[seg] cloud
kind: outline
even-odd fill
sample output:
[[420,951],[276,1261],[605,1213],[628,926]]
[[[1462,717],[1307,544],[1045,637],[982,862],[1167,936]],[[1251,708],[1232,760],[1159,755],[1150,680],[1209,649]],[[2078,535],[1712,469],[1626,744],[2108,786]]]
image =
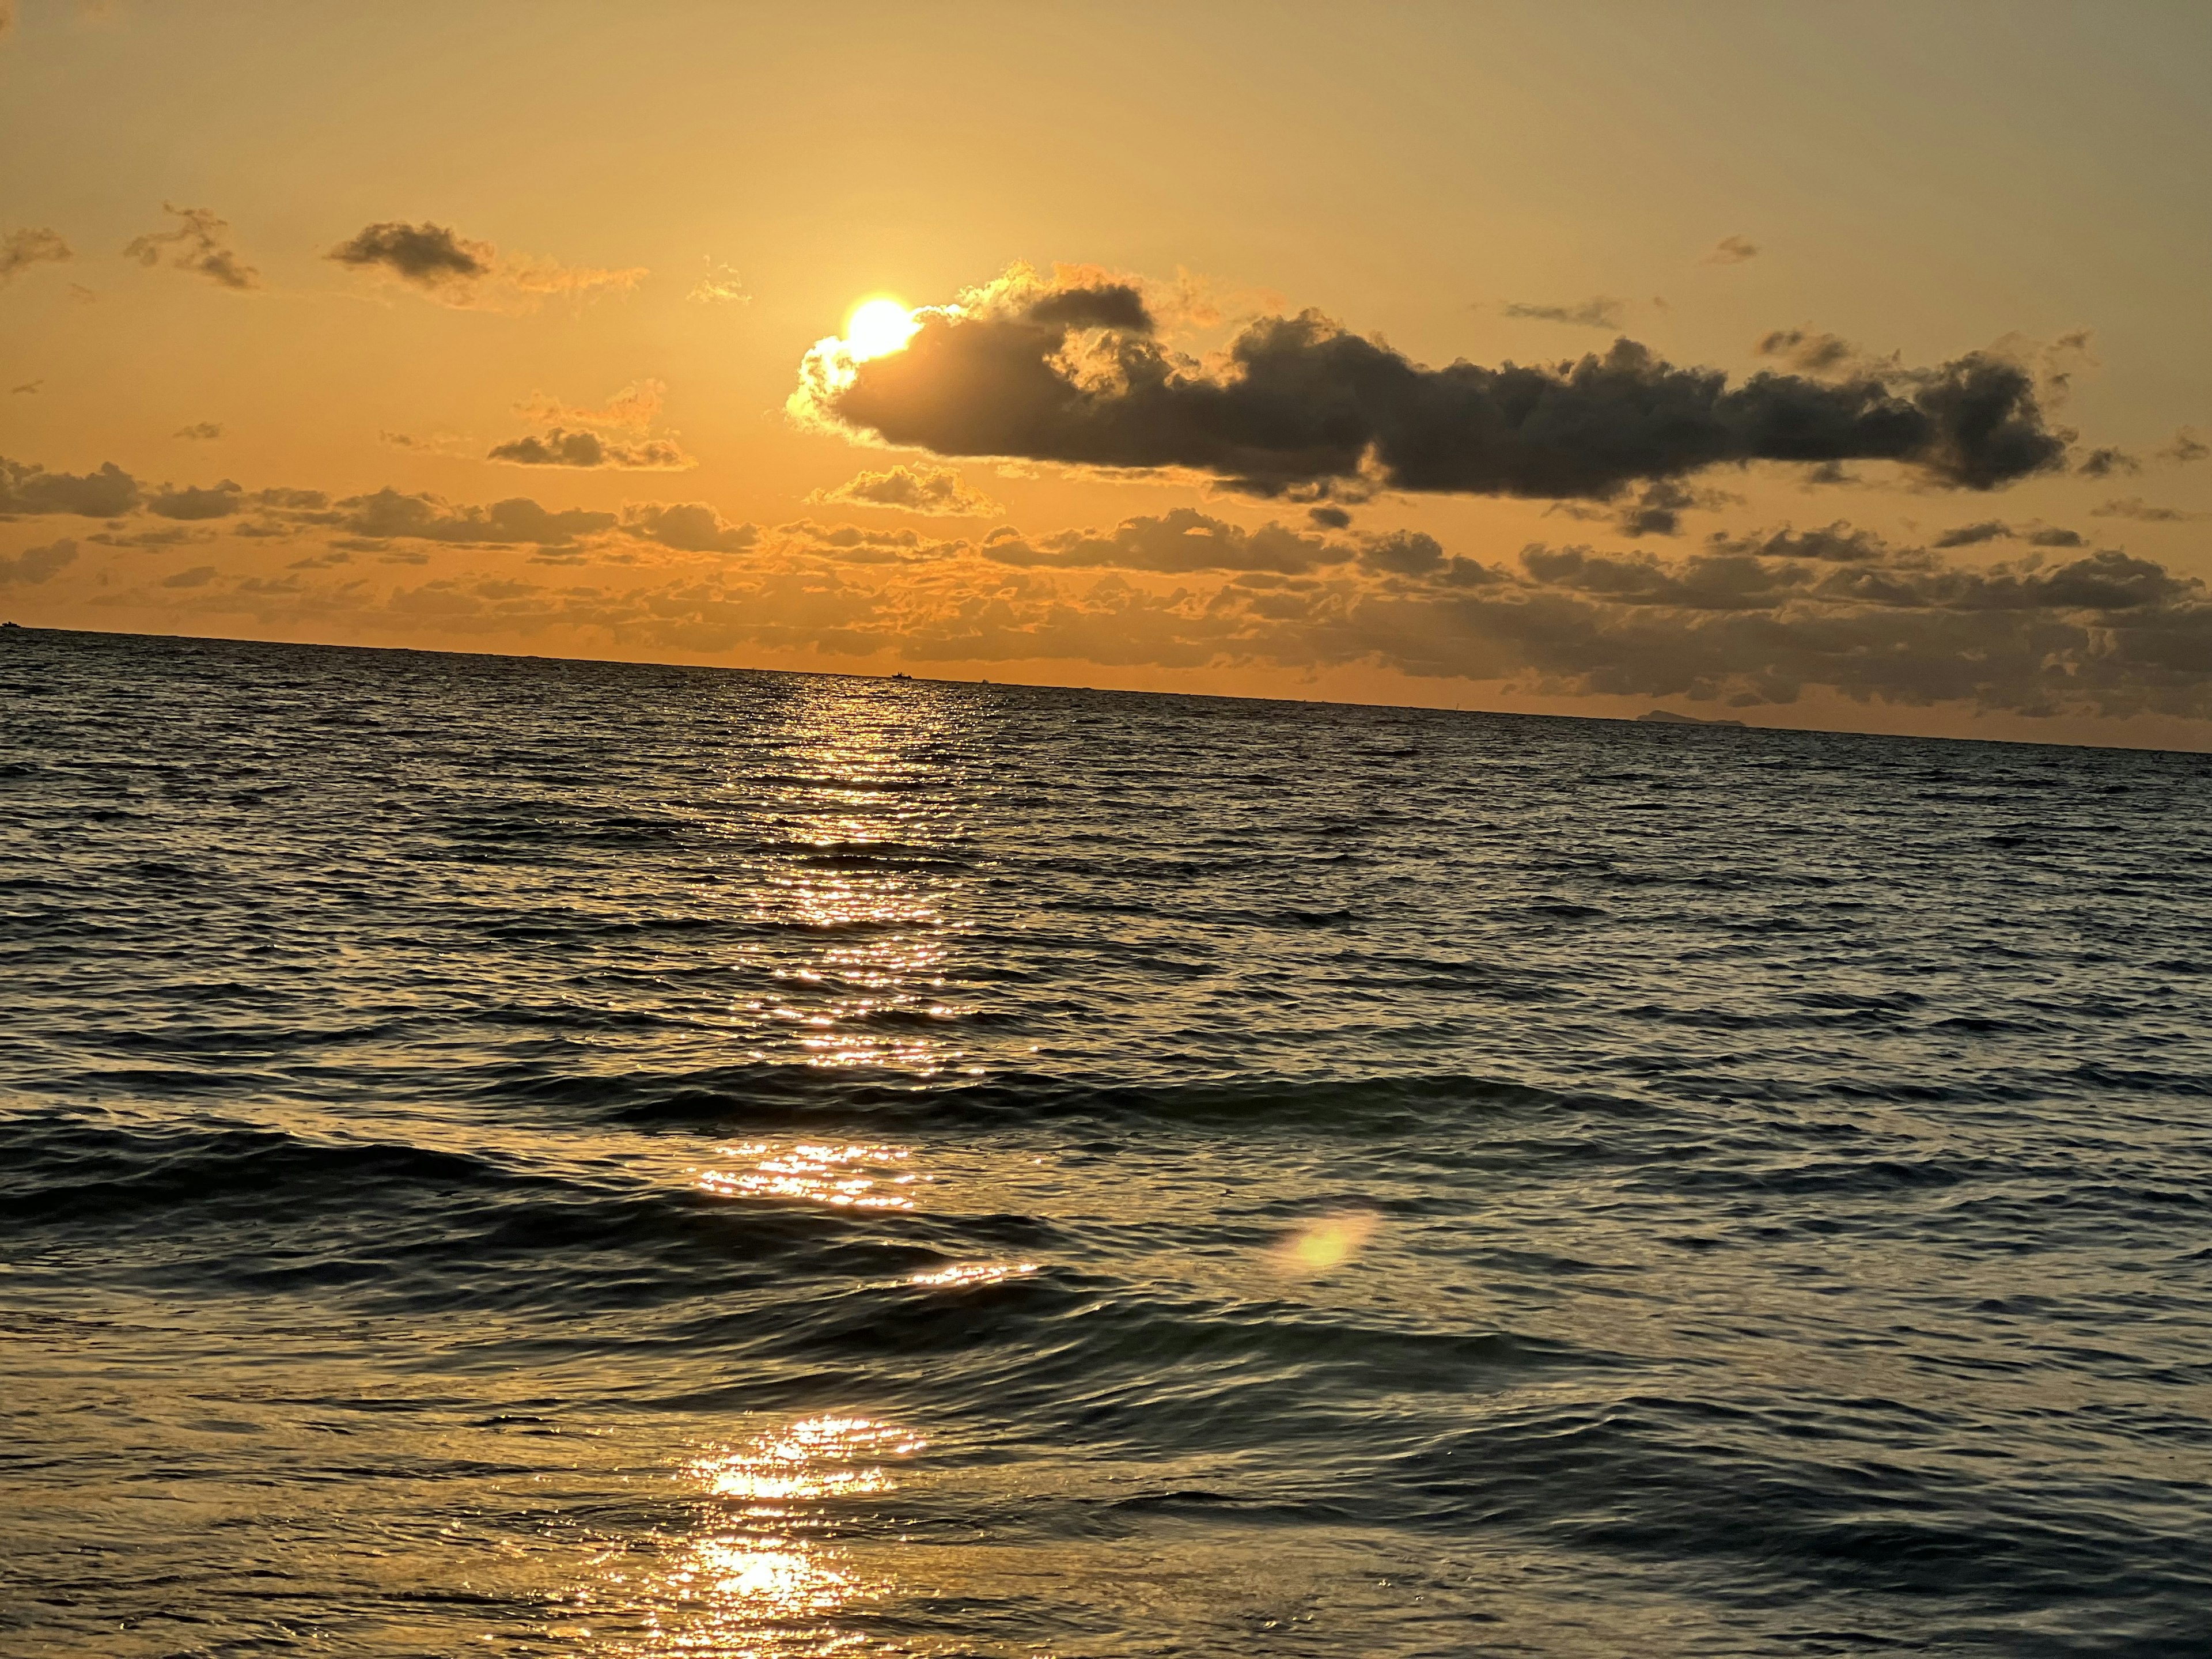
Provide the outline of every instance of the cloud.
[[574,408],[540,393],[516,407],[519,412],[550,424],[547,431],[495,445],[486,459],[516,465],[629,470],[684,471],[698,465],[670,434],[649,434],[665,400],[665,385],[656,380],[645,380],[623,387],[601,409]]
[[0,235],[0,287],[4,287],[35,264],[66,262],[75,256],[67,241],[51,228],[24,228]]
[[2161,459],[2175,464],[2191,464],[2212,456],[2212,444],[2208,444],[2194,428],[2184,427],[2177,431],[2173,440],[2159,453]]
[[2110,500],[2090,511],[2091,517],[2126,519],[2142,522],[2164,523],[2196,521],[2212,517],[2210,514],[2148,504],[2138,497]]
[[221,422],[204,422],[188,425],[177,430],[173,435],[178,439],[190,441],[210,441],[219,439],[223,435],[224,428]]
[[1901,460],[1938,485],[1987,489],[2060,465],[2066,439],[2046,428],[2031,376],[2019,364],[1979,352],[1929,370],[1868,373],[1835,382],[1763,372],[1734,386],[1720,371],[1676,367],[1625,338],[1606,353],[1555,365],[1425,368],[1315,312],[1253,320],[1215,362],[1201,363],[1165,348],[1146,326],[1040,320],[1095,301],[1099,289],[1057,290],[1022,268],[951,306],[923,309],[905,349],[859,358],[841,341],[824,341],[806,356],[789,409],[800,422],[948,456],[988,456],[1117,469],[1200,471],[1245,492],[1308,500],[1374,489],[1607,500],[1632,485],[1748,461]]
[[2050,548],[2080,548],[2086,544],[2079,532],[2069,529],[2034,524],[2015,526],[1993,520],[1965,525],[1940,533],[1929,544],[1936,550],[1948,550],[2003,539],[2021,540],[2033,546]]
[[880,507],[926,515],[981,517],[997,515],[1003,511],[1001,505],[964,483],[957,472],[925,466],[911,467],[902,465],[880,472],[865,471],[836,489],[814,490],[805,498],[809,502]]
[[[549,510],[531,498],[515,496],[485,506],[453,504],[433,494],[404,494],[389,487],[372,494],[345,498],[336,503],[337,524],[353,537],[373,544],[392,539],[415,539],[477,546],[568,546],[580,538],[611,530],[619,522],[615,514],[580,509]],[[356,542],[352,550],[384,550],[376,545],[363,550]]]
[[229,244],[230,225],[206,209],[177,207],[165,201],[162,210],[181,221],[174,229],[143,234],[125,246],[122,255],[150,268],[161,264],[166,254],[172,268],[195,272],[233,290],[249,290],[260,287],[259,272],[244,263]]
[[175,547],[213,540],[216,532],[211,530],[187,528],[179,524],[129,532],[112,528],[89,535],[87,539],[97,544],[122,549],[144,550]]
[[1760,247],[1741,235],[1731,235],[1722,240],[1705,258],[1702,263],[1712,265],[1726,265],[1743,263],[1758,256],[1761,251]]
[[165,485],[144,497],[144,509],[158,516],[179,520],[198,520],[230,516],[238,512],[244,500],[243,488],[233,481],[224,480],[211,487],[176,487]]
[[1349,526],[1352,522],[1352,514],[1341,507],[1325,505],[1310,508],[1307,515],[1310,521],[1321,528],[1341,530]]
[[203,565],[174,574],[163,579],[160,585],[164,588],[184,589],[204,586],[215,580],[219,574],[216,568],[211,565]]
[[41,391],[43,385],[43,378],[10,386],[10,394],[36,394]]
[[71,514],[84,517],[111,518],[127,513],[138,505],[141,498],[137,481],[111,461],[94,472],[83,475],[50,472],[36,464],[16,463],[0,456],[0,515]]
[[0,556],[0,585],[35,585],[44,583],[76,560],[79,547],[74,540],[64,538],[43,545],[30,547],[14,557]]
[[408,282],[429,288],[483,277],[491,272],[497,251],[491,244],[465,241],[450,228],[426,222],[418,227],[398,221],[368,224],[352,237],[329,250],[326,258],[353,268],[378,268]]
[[1753,349],[1757,355],[1778,358],[1796,372],[1814,376],[1837,376],[1856,373],[1896,374],[1901,372],[1898,358],[1874,359],[1851,342],[1832,333],[1802,328],[1771,331],[1758,341]]
[[636,471],[680,471],[696,466],[698,463],[670,438],[654,438],[633,442],[605,438],[586,428],[566,429],[556,427],[542,434],[527,435],[493,446],[486,459],[514,465]]
[[2125,451],[2114,447],[2102,447],[2089,451],[2081,459],[2076,470],[2082,476],[2099,478],[2136,473],[2141,471],[2141,461]]
[[687,300],[696,304],[726,303],[749,304],[752,297],[745,289],[741,276],[733,267],[716,263],[709,258],[706,262],[706,272],[687,294]]
[[1613,331],[1623,325],[1626,301],[1606,296],[1597,296],[1570,305],[1509,302],[1502,307],[1503,314],[1508,318],[1544,321]]
[[621,514],[621,526],[629,534],[679,550],[698,552],[738,552],[753,547],[759,539],[758,527],[751,524],[735,525],[724,520],[712,507],[704,503],[669,503],[647,502],[626,504]]
[[1252,570],[1297,574],[1354,560],[1358,551],[1352,544],[1272,524],[1255,532],[1184,507],[1159,515],[1128,518],[1110,532],[1069,531],[1030,539],[1012,530],[992,532],[979,546],[985,557],[1004,564],[1049,568],[1104,568],[1171,573],[1216,570]]
[[494,244],[462,238],[455,230],[427,221],[418,226],[398,221],[374,222],[329,250],[325,257],[349,268],[379,273],[451,307],[529,311],[547,299],[583,300],[605,292],[627,291],[649,274],[644,268],[608,269],[564,266],[556,262],[523,256],[502,258]]

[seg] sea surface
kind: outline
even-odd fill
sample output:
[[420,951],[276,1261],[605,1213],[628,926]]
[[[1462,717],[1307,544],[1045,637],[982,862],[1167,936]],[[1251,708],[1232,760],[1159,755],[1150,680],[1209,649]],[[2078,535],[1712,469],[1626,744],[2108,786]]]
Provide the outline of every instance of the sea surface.
[[2195,756],[29,631],[0,635],[0,1652],[13,1655],[1138,1656],[2212,1655],[2212,759]]

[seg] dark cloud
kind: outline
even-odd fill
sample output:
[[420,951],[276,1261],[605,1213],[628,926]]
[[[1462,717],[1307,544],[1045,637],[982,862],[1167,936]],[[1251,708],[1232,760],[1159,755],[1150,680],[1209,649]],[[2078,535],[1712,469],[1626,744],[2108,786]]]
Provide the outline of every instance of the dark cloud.
[[2209,514],[2148,504],[2138,497],[2109,500],[2100,506],[2091,510],[2091,517],[2126,519],[2142,522],[2164,523],[2197,521],[2212,516]]
[[202,422],[188,425],[177,430],[173,435],[177,439],[189,441],[211,441],[219,439],[223,435],[224,428],[221,422]]
[[84,475],[50,472],[36,464],[16,463],[0,456],[0,516],[70,514],[88,517],[112,518],[131,511],[142,499],[137,481],[111,461],[94,472]]
[[1350,561],[1358,555],[1352,545],[1272,524],[1255,532],[1183,507],[1157,516],[1132,517],[1110,532],[1071,531],[1030,539],[1012,530],[995,532],[980,544],[983,556],[997,562],[1033,568],[1109,568],[1173,573],[1214,570],[1262,570],[1292,575]]
[[1341,507],[1324,504],[1310,509],[1308,514],[1309,520],[1321,528],[1340,530],[1347,528],[1352,521],[1351,514]]
[[1560,365],[1425,368],[1315,313],[1256,319],[1234,338],[1220,366],[1199,365],[1140,332],[1073,332],[1036,318],[1036,299],[923,311],[905,349],[856,362],[834,343],[809,354],[793,408],[803,416],[945,455],[1008,457],[1110,468],[1202,470],[1246,492],[1316,499],[1351,489],[1605,500],[1633,485],[1741,462],[1891,459],[1910,464],[1939,485],[1987,489],[2060,465],[2066,440],[2046,427],[2030,374],[2014,362],[1974,353],[1932,370],[1864,373],[1837,382],[1764,372],[1733,386],[1722,372],[1670,366],[1634,342]]
[[443,304],[460,308],[530,310],[548,299],[582,300],[607,290],[630,289],[648,273],[641,268],[612,270],[566,266],[550,260],[519,257],[501,258],[495,245],[465,239],[449,228],[426,222],[419,226],[395,221],[373,223],[328,251],[325,257],[349,268],[386,275]]
[[172,268],[191,271],[237,291],[261,286],[257,269],[245,264],[229,244],[230,225],[206,209],[177,207],[165,202],[162,210],[181,222],[174,229],[143,234],[126,245],[122,254],[149,268],[161,264],[166,254]]
[[2031,524],[2016,526],[1994,519],[1966,525],[1942,532],[1929,544],[1934,549],[1947,550],[2005,539],[2020,540],[2033,546],[2050,548],[2077,548],[2085,545],[2084,538],[2075,531],[2053,526]]
[[416,227],[399,221],[372,223],[329,251],[325,258],[355,268],[378,267],[406,281],[427,287],[482,277],[491,271],[496,250],[491,245],[465,240],[451,229],[427,222]]
[[925,515],[981,517],[996,515],[1003,510],[999,503],[966,483],[956,471],[900,465],[884,471],[864,471],[836,489],[812,491],[805,499],[812,503],[882,507]]
[[1062,288],[1048,292],[1029,307],[1030,320],[1044,325],[1073,328],[1106,328],[1139,333],[1152,333],[1155,323],[1137,287],[1123,283],[1107,283],[1090,286]]
[[2196,429],[2185,426],[2177,432],[2173,440],[2160,452],[2160,458],[2174,464],[2188,464],[2202,460],[2212,455],[2212,444],[2208,444]]
[[1817,375],[1831,375],[1850,371],[1870,362],[1856,344],[1835,334],[1799,328],[1771,331],[1761,337],[1753,349],[1757,355],[1778,358],[1799,373]]
[[1608,330],[1618,329],[1623,325],[1626,301],[1608,296],[1596,296],[1568,305],[1512,301],[1502,306],[1503,314],[1508,318],[1549,322]]
[[450,503],[432,494],[404,494],[388,487],[373,494],[346,498],[337,502],[337,521],[356,540],[331,544],[354,550],[383,551],[381,542],[395,539],[416,539],[467,545],[570,546],[580,538],[611,530],[619,523],[616,514],[578,509],[549,510],[531,498],[514,497],[485,506]]
[[46,582],[76,560],[79,548],[74,540],[64,538],[42,545],[31,547],[14,556],[0,556],[0,585],[35,585]]
[[1722,240],[1705,257],[1703,264],[1722,265],[1739,264],[1757,257],[1761,251],[1759,246],[1741,235],[1731,235]]
[[2136,457],[2116,447],[2102,447],[2087,451],[2079,464],[2077,470],[2081,475],[2098,478],[2138,473],[2141,470],[2141,462]]
[[33,264],[66,262],[75,256],[65,239],[49,228],[24,228],[0,235],[0,287],[4,287]]
[[730,524],[707,503],[629,503],[621,514],[621,527],[629,534],[679,550],[699,552],[738,552],[753,547],[760,538],[757,526]]
[[693,467],[698,463],[670,438],[626,439],[604,436],[589,429],[555,428],[544,434],[519,438],[494,446],[486,459],[514,465],[634,471],[679,471]]
[[172,589],[185,589],[205,586],[216,580],[219,573],[215,566],[204,565],[176,573],[162,580],[159,586]]
[[100,545],[133,550],[161,549],[201,543],[214,539],[216,532],[206,529],[191,529],[179,524],[128,532],[112,528],[88,535],[87,539]]
[[210,488],[164,486],[147,495],[143,503],[146,510],[160,517],[186,521],[227,517],[238,512],[245,498],[241,485],[226,479]]

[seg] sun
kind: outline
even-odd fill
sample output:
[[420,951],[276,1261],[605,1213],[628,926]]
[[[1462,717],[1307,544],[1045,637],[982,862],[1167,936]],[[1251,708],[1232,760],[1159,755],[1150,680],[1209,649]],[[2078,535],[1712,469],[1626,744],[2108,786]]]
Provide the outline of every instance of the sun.
[[866,360],[902,349],[920,326],[911,313],[896,299],[878,296],[858,304],[846,321],[844,337],[848,354],[856,360]]

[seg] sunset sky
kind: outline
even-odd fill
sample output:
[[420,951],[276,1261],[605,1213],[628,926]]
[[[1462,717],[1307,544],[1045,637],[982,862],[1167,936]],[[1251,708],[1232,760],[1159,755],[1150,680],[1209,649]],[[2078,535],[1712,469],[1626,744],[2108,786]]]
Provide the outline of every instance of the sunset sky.
[[842,6],[773,17],[725,4],[0,3],[0,614],[27,625],[1609,714],[1664,708],[1768,724],[2212,748],[2212,9],[2038,5]]

